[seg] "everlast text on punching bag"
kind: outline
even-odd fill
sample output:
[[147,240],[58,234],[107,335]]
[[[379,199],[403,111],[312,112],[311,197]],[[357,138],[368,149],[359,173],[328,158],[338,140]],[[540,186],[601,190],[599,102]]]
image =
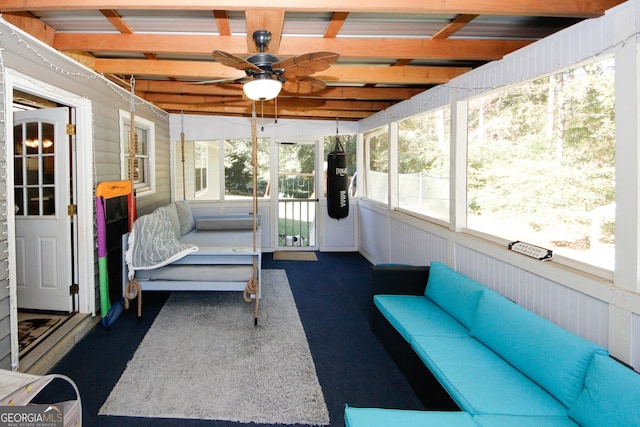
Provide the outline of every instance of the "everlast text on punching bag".
[[338,136],[336,136],[335,145],[332,152],[328,153],[327,184],[327,197],[328,215],[332,218],[339,219],[347,217],[349,212],[349,205],[348,190],[349,182],[347,170],[347,157],[342,145]]

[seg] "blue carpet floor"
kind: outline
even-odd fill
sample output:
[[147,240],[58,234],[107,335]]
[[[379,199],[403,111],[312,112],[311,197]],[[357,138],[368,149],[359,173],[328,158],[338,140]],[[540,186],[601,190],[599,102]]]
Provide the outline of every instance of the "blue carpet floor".
[[[422,409],[422,405],[404,378],[370,329],[369,324],[371,310],[370,263],[358,253],[318,253],[318,262],[275,261],[271,254],[264,254],[262,267],[266,269],[282,269],[286,271],[306,334],[331,418],[331,426],[343,426],[344,405],[409,409]],[[69,376],[76,382],[82,397],[84,426],[163,426],[264,427],[257,424],[244,424],[222,421],[214,421],[98,416],[98,411],[121,375],[130,359],[167,298],[169,293],[148,293],[144,295],[143,318],[138,319],[134,310],[126,311],[108,332],[100,324],[76,345],[51,371]],[[74,398],[74,393],[67,384],[54,382],[36,400],[45,403]]]

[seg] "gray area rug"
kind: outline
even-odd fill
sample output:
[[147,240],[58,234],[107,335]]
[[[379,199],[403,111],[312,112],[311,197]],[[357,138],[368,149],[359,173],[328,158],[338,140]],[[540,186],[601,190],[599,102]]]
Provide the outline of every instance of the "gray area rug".
[[284,270],[262,270],[263,283],[258,326],[253,325],[253,303],[246,303],[239,292],[172,293],[98,414],[107,415],[222,420],[247,423],[329,425],[329,416],[305,335]]

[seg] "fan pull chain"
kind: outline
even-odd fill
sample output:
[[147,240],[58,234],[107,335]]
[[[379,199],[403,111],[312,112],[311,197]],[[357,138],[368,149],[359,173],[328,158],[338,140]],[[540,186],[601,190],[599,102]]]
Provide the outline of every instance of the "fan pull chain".
[[278,107],[277,98],[278,100],[277,96],[274,100],[275,106],[275,124],[279,123],[278,122],[278,116],[277,118],[278,111]]
[[264,100],[261,100],[261,130],[263,133],[264,129]]

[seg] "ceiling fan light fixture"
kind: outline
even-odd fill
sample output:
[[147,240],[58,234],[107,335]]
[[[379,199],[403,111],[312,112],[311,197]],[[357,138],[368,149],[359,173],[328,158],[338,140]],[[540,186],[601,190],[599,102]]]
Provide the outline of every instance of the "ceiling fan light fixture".
[[282,83],[278,80],[273,79],[266,77],[257,76],[255,79],[248,82],[243,85],[244,92],[247,97],[255,101],[261,101],[270,100],[278,96],[282,87]]

